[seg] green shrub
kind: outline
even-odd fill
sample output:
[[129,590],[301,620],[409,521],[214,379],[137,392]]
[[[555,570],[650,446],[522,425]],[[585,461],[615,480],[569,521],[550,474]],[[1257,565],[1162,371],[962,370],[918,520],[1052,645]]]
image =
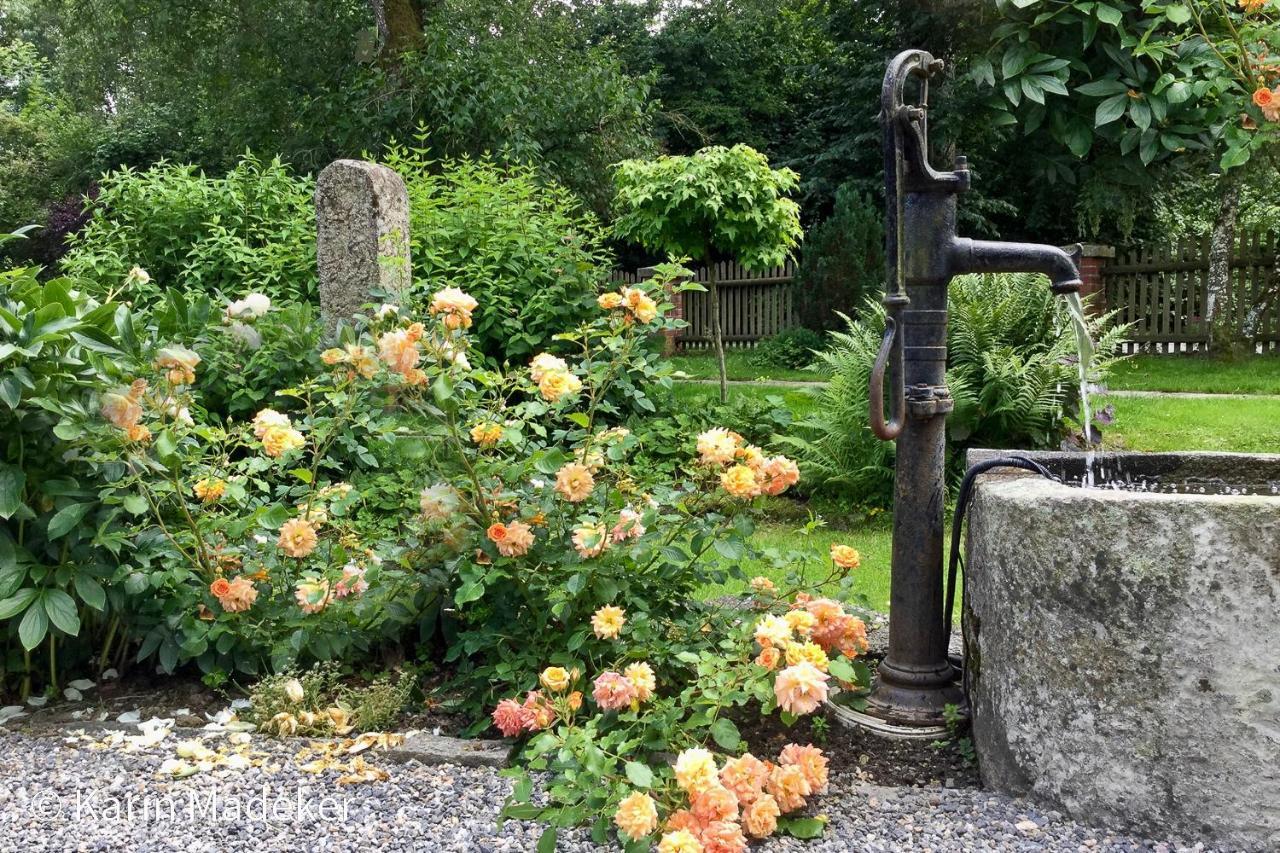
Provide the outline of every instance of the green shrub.
[[879,207],[870,196],[858,193],[849,184],[838,189],[833,214],[808,229],[796,274],[794,304],[800,326],[820,331],[827,331],[841,328],[840,313],[849,314],[860,310],[866,299],[883,287],[885,271],[883,221]]
[[754,366],[762,368],[781,368],[795,370],[805,369],[814,364],[817,359],[817,352],[825,346],[825,337],[820,333],[804,327],[792,327],[762,341],[750,352],[749,361]]
[[[277,159],[265,163],[247,153],[225,177],[208,177],[194,166],[160,163],[142,172],[124,169],[103,176],[88,226],[69,238],[71,248],[61,263],[67,273],[92,283],[98,294],[126,291],[121,295],[136,304],[154,304],[164,289],[177,288],[188,294],[235,294],[258,291],[277,301],[311,301],[317,293],[313,195],[315,182],[309,177],[295,175]],[[147,271],[147,280],[128,275],[135,266]]]
[[[967,276],[954,279],[949,290],[950,315],[947,382],[956,404],[948,419],[948,442],[952,454],[967,447],[1022,448],[1055,448],[1079,429],[1079,384],[1074,333],[1063,301],[1051,293],[1042,276],[1026,275]],[[823,492],[853,491],[868,506],[888,507],[892,501],[894,444],[877,439],[869,429],[868,377],[881,341],[885,315],[880,305],[869,302],[857,321],[846,318],[847,331],[833,334],[833,345],[821,355],[832,375],[814,415],[798,423],[794,434],[780,440],[798,456],[808,486]],[[1090,381],[1097,382],[1105,377],[1124,332],[1108,315],[1091,320],[1091,335],[1099,346]]]
[[594,215],[584,210],[570,190],[542,178],[533,168],[500,165],[484,159],[433,160],[425,147],[392,145],[381,160],[404,178],[411,204],[411,238],[415,278],[414,311],[420,311],[431,294],[446,286],[458,287],[479,300],[473,331],[480,350],[494,361],[521,361],[550,344],[553,335],[592,315],[597,287],[607,281],[613,258],[605,246],[603,229]]
[[82,421],[97,417],[98,389],[121,384],[117,358],[138,342],[132,316],[124,306],[100,304],[61,277],[41,284],[33,267],[0,272],[0,498],[0,634],[4,656],[0,661],[0,683],[20,674],[22,695],[32,687],[34,672],[46,671],[48,683],[57,684],[61,670],[82,667],[94,653],[105,663],[119,633],[121,618],[147,619],[153,610],[146,585],[134,585],[130,577],[158,553],[154,539],[130,540],[131,514],[144,510],[134,504],[124,508],[109,499],[109,484],[124,471],[118,458],[91,459],[81,450]]

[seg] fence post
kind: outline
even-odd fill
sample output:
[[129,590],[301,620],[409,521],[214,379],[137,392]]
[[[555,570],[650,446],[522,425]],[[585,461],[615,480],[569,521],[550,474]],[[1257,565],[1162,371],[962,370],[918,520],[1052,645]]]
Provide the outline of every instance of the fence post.
[[[674,319],[684,319],[684,306],[685,296],[684,292],[672,293],[673,284],[682,283],[678,280],[665,285],[665,300],[672,302],[674,306],[669,316]],[[663,356],[672,356],[676,351],[680,329],[663,330]],[[637,283],[652,278],[655,271],[653,266],[636,268]]]
[[1116,252],[1114,247],[1105,245],[1088,243],[1079,243],[1080,254],[1080,275],[1082,283],[1080,293],[1081,299],[1097,293],[1091,307],[1091,314],[1101,314],[1107,310],[1106,295],[1103,278],[1103,271],[1110,260],[1115,258]]

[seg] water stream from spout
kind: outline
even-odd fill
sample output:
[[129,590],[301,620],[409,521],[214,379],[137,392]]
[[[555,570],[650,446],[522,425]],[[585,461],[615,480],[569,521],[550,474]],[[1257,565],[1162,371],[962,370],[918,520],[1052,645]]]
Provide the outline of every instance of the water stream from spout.
[[1095,352],[1095,346],[1090,335],[1084,308],[1080,296],[1076,291],[1066,295],[1066,303],[1073,325],[1077,342],[1080,403],[1086,453],[1085,462],[1085,473],[1082,485],[1087,488],[1095,488],[1095,446],[1093,441],[1092,410],[1089,393],[1089,378],[1092,368]]

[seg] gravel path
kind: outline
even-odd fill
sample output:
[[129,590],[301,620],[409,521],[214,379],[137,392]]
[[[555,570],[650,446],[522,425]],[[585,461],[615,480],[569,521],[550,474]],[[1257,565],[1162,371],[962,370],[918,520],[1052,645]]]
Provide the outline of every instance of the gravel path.
[[[177,780],[157,775],[162,761],[175,753],[173,739],[135,754],[68,745],[57,739],[0,731],[0,850],[41,851],[215,851],[378,850],[387,851],[534,851],[541,827],[510,821],[499,831],[495,816],[511,784],[493,770],[450,766],[388,765],[372,755],[371,763],[388,767],[391,780],[343,787],[334,785],[335,772],[311,775],[296,769],[292,757],[300,744],[254,738],[253,748],[268,754],[265,764],[279,763],[280,770],[215,771]],[[812,843],[780,838],[751,848],[756,851],[1063,851],[1206,850],[1205,846],[1183,847],[1084,828],[1053,813],[1042,813],[1026,804],[971,789],[880,788],[847,777],[833,779],[830,792],[818,801],[818,809],[832,819],[826,838]],[[562,833],[560,851],[598,851],[584,832]]]

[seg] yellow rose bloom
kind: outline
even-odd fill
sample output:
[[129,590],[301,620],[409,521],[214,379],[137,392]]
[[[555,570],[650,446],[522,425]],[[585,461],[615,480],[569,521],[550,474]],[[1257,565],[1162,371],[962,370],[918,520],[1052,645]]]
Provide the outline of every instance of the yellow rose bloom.
[[800,610],[791,610],[783,617],[792,630],[797,634],[801,636],[808,637],[812,632],[817,623],[817,619],[815,615],[806,610]]
[[601,639],[616,639],[625,623],[625,611],[619,607],[608,605],[600,608],[592,615],[591,622],[593,630],[597,637]]
[[347,355],[346,351],[340,348],[330,348],[321,353],[321,359],[324,364],[331,366],[341,363],[347,360]]
[[735,497],[745,499],[754,497],[761,494],[761,487],[752,468],[745,465],[734,465],[720,474],[721,484],[727,493]]
[[720,784],[715,758],[709,751],[703,748],[689,748],[680,753],[674,767],[677,784],[683,790],[690,794],[705,790]]
[[680,829],[663,835],[657,849],[659,853],[704,853],[703,845],[689,830]]
[[268,428],[262,438],[263,447],[267,455],[276,458],[292,450],[305,446],[305,440],[301,433],[291,427],[282,427],[276,426]]
[[273,427],[283,427],[287,428],[292,426],[290,418],[286,415],[269,408],[266,408],[257,413],[252,421],[255,438],[262,440],[269,429]]
[[697,450],[703,463],[708,465],[725,464],[733,461],[737,449],[742,439],[735,433],[719,427],[705,431],[697,436]]
[[658,313],[657,306],[653,299],[646,295],[642,295],[636,300],[636,304],[631,309],[637,320],[642,323],[649,323],[656,319]]
[[217,478],[204,478],[194,483],[193,492],[202,503],[209,504],[217,502],[225,492],[226,482]]
[[651,698],[656,688],[656,676],[651,666],[646,662],[637,662],[626,667],[623,674],[635,689],[637,699],[642,702]]
[[551,370],[542,374],[541,379],[537,380],[539,391],[543,398],[549,402],[557,402],[565,397],[577,394],[582,389],[582,384],[579,378],[566,370]]
[[482,422],[475,425],[471,428],[470,435],[473,441],[480,446],[491,446],[496,444],[500,439],[502,435],[502,429],[501,425],[491,422]]
[[634,792],[622,800],[614,816],[614,821],[620,832],[633,841],[637,841],[652,833],[657,827],[658,817],[655,803],[649,795],[641,792]]
[[821,647],[811,641],[803,643],[793,643],[788,645],[785,656],[787,665],[791,666],[803,662],[808,662],[823,672],[827,672],[829,667],[829,660],[827,655]]
[[857,550],[850,546],[841,544],[832,544],[830,548],[830,556],[836,566],[848,569],[857,569],[860,565],[860,554]]
[[775,647],[783,647],[789,643],[792,637],[793,630],[789,622],[784,618],[771,614],[765,616],[757,622],[754,633],[754,638],[759,645],[764,648]]
[[559,693],[565,691],[570,685],[570,676],[568,671],[561,666],[545,668],[540,675],[540,682],[544,687],[553,692]]
[[610,310],[618,308],[623,303],[623,298],[621,294],[616,292],[610,292],[608,293],[600,294],[597,299],[598,306],[604,310]]

